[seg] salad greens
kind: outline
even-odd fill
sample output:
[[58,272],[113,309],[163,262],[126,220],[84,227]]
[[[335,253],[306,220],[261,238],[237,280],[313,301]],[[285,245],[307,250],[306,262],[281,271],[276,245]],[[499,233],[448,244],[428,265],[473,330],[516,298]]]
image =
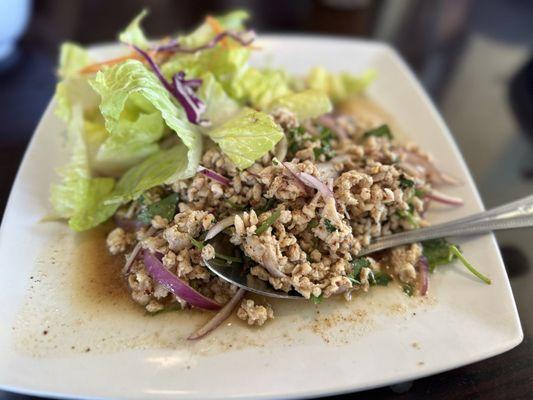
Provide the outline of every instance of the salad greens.
[[[368,72],[359,77],[344,73],[333,74],[320,67],[313,68],[309,75],[302,78],[294,77],[279,69],[263,69],[250,66],[249,60],[254,48],[249,45],[253,39],[253,33],[244,27],[249,14],[239,10],[219,17],[209,17],[192,33],[157,42],[148,39],[140,25],[148,12],[143,10],[118,36],[125,49],[123,56],[109,60],[96,60],[83,48],[73,43],[66,43],[62,46],[58,71],[59,79],[55,93],[56,113],[68,125],[67,144],[72,159],[59,171],[60,181],[51,187],[51,202],[57,214],[68,220],[72,229],[79,231],[89,229],[105,221],[122,205],[137,198],[153,187],[192,177],[197,172],[204,145],[215,142],[239,169],[245,169],[274,148],[284,135],[283,130],[268,114],[282,107],[294,112],[300,121],[332,111],[332,104],[359,93],[373,80],[374,72]],[[185,94],[197,107],[202,119],[190,119],[176,93]]]

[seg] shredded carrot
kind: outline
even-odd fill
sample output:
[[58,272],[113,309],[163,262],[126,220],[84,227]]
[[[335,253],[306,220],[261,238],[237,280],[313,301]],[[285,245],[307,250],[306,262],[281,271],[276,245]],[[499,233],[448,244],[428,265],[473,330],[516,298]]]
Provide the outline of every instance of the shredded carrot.
[[[224,32],[224,30],[220,23],[217,19],[213,17],[208,15],[206,18],[206,21],[217,35]],[[229,48],[230,44],[226,37],[221,40],[222,47],[223,45],[225,48]]]
[[[85,67],[80,70],[79,73],[84,74],[90,74],[95,73],[102,69],[102,67],[115,65],[128,60],[131,59],[142,61],[144,64],[145,60],[142,56],[135,52],[130,53],[130,54],[112,59],[97,63],[92,64]],[[156,53],[153,51],[148,51],[148,54],[153,57]]]

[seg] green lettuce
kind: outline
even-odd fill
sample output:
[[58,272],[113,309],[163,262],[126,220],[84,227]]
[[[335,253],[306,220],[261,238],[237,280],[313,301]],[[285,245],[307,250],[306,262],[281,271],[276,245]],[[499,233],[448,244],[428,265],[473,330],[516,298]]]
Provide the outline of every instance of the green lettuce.
[[94,110],[97,106],[98,102],[98,98],[89,85],[86,78],[78,74],[79,70],[90,64],[92,62],[86,50],[76,44],[67,42],[61,46],[60,53],[60,60],[58,70],[58,74],[62,79],[56,86],[56,90],[54,98],[56,104],[55,113],[58,117],[67,122],[71,119],[72,113],[72,108],[74,104],[81,105],[84,112],[89,112]]
[[89,229],[107,220],[116,211],[117,205],[104,205],[103,200],[113,191],[114,183],[114,178],[92,178],[89,163],[88,150],[83,135],[84,126],[82,109],[77,105],[73,110],[72,116],[68,128],[68,144],[71,154],[70,161],[58,171],[61,183],[51,185],[51,196],[50,200],[56,212],[60,217],[69,219],[69,225],[73,230],[78,231]]
[[[185,47],[197,47],[205,44],[215,37],[216,33],[208,23],[204,22],[190,34],[181,36],[178,38],[180,43]],[[224,15],[215,17],[220,24],[221,28],[225,30],[238,31],[242,30],[244,27],[244,23],[249,17],[249,13],[243,10],[235,10],[237,11],[230,12]]]
[[[105,122],[105,127],[113,140],[111,148],[116,150],[127,143],[131,143],[133,150],[139,149],[144,145],[149,145],[159,140],[165,131],[161,128],[166,126],[176,133],[188,150],[185,155],[186,167],[183,172],[183,177],[190,177],[195,173],[201,156],[202,142],[201,136],[196,127],[188,122],[182,108],[176,105],[168,92],[153,73],[137,60],[129,60],[99,72],[90,83],[93,88],[101,97],[100,110]],[[130,160],[137,154],[132,152]],[[158,113],[161,119],[159,124],[157,117]]]
[[130,169],[122,176],[112,194],[104,203],[111,205],[124,203],[136,199],[146,191],[153,187],[165,184],[169,184],[177,180],[184,179],[189,177],[187,157],[188,149],[184,144],[181,143],[171,148],[159,151],[148,158],[141,163]]
[[210,121],[212,126],[217,126],[236,114],[240,108],[239,104],[228,95],[220,83],[216,79],[212,73],[207,73],[201,76],[202,81],[202,85],[198,93],[199,98],[203,101],[206,107],[206,111],[203,115],[204,118]]
[[147,16],[148,12],[145,8],[134,18],[126,28],[126,29],[119,34],[118,38],[120,42],[134,45],[142,49],[148,48],[149,42],[145,35],[141,26],[142,20]]
[[310,118],[314,118],[330,112],[332,109],[332,105],[326,93],[320,90],[309,89],[302,92],[286,95],[278,98],[273,101],[270,106],[271,110],[282,108],[292,111],[300,121]]
[[360,76],[356,76],[352,74],[344,72],[336,74],[328,71],[322,67],[313,67],[305,80],[307,88],[321,90],[327,93],[331,100],[335,103],[345,100],[350,97],[360,94],[369,84],[375,80],[377,73],[373,70],[368,70]]
[[273,149],[277,142],[283,137],[284,133],[280,126],[276,124],[270,116],[262,112],[248,108],[244,108],[238,114],[221,125],[208,132],[208,136],[219,145],[222,150],[233,162],[238,168],[243,169],[247,168],[269,151]]
[[289,81],[288,77],[285,72],[280,70],[268,69],[261,70],[256,68],[250,67],[234,80],[231,93],[242,102],[250,104],[251,106],[262,110],[267,109],[274,100],[280,97],[290,94]]

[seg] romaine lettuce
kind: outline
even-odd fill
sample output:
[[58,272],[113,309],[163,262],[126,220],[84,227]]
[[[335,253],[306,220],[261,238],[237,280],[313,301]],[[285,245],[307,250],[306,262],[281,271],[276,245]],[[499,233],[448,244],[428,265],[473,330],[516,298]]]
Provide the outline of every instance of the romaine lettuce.
[[248,108],[244,108],[238,114],[221,125],[208,132],[208,136],[219,145],[222,150],[233,162],[238,168],[243,169],[248,168],[258,159],[274,148],[277,142],[283,137],[284,133],[280,126],[276,124],[270,116],[262,112]]
[[314,118],[330,112],[332,109],[332,105],[326,93],[320,90],[309,89],[302,92],[286,95],[276,99],[272,102],[269,108],[272,110],[279,108],[287,109],[293,112],[300,121],[310,118]]

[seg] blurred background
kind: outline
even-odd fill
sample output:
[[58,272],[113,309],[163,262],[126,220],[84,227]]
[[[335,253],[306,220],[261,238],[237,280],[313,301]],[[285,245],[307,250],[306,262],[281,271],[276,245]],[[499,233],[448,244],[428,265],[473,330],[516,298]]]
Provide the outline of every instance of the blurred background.
[[[144,6],[152,11],[144,26],[151,36],[161,36],[171,32],[188,30],[200,22],[206,13],[219,13],[236,8],[247,8],[254,15],[250,25],[260,32],[330,34],[387,41],[398,50],[413,69],[438,106],[455,137],[477,183],[486,206],[490,207],[532,193],[533,182],[533,1],[529,0],[270,0],[68,0],[0,0],[0,216],[3,211],[22,154],[54,90],[55,80],[54,70],[59,44],[66,40],[87,44],[114,40],[117,34]],[[533,334],[533,298],[531,265],[533,261],[533,232],[529,230],[497,234],[514,290],[525,331],[526,341],[520,348],[532,360],[531,341]]]

